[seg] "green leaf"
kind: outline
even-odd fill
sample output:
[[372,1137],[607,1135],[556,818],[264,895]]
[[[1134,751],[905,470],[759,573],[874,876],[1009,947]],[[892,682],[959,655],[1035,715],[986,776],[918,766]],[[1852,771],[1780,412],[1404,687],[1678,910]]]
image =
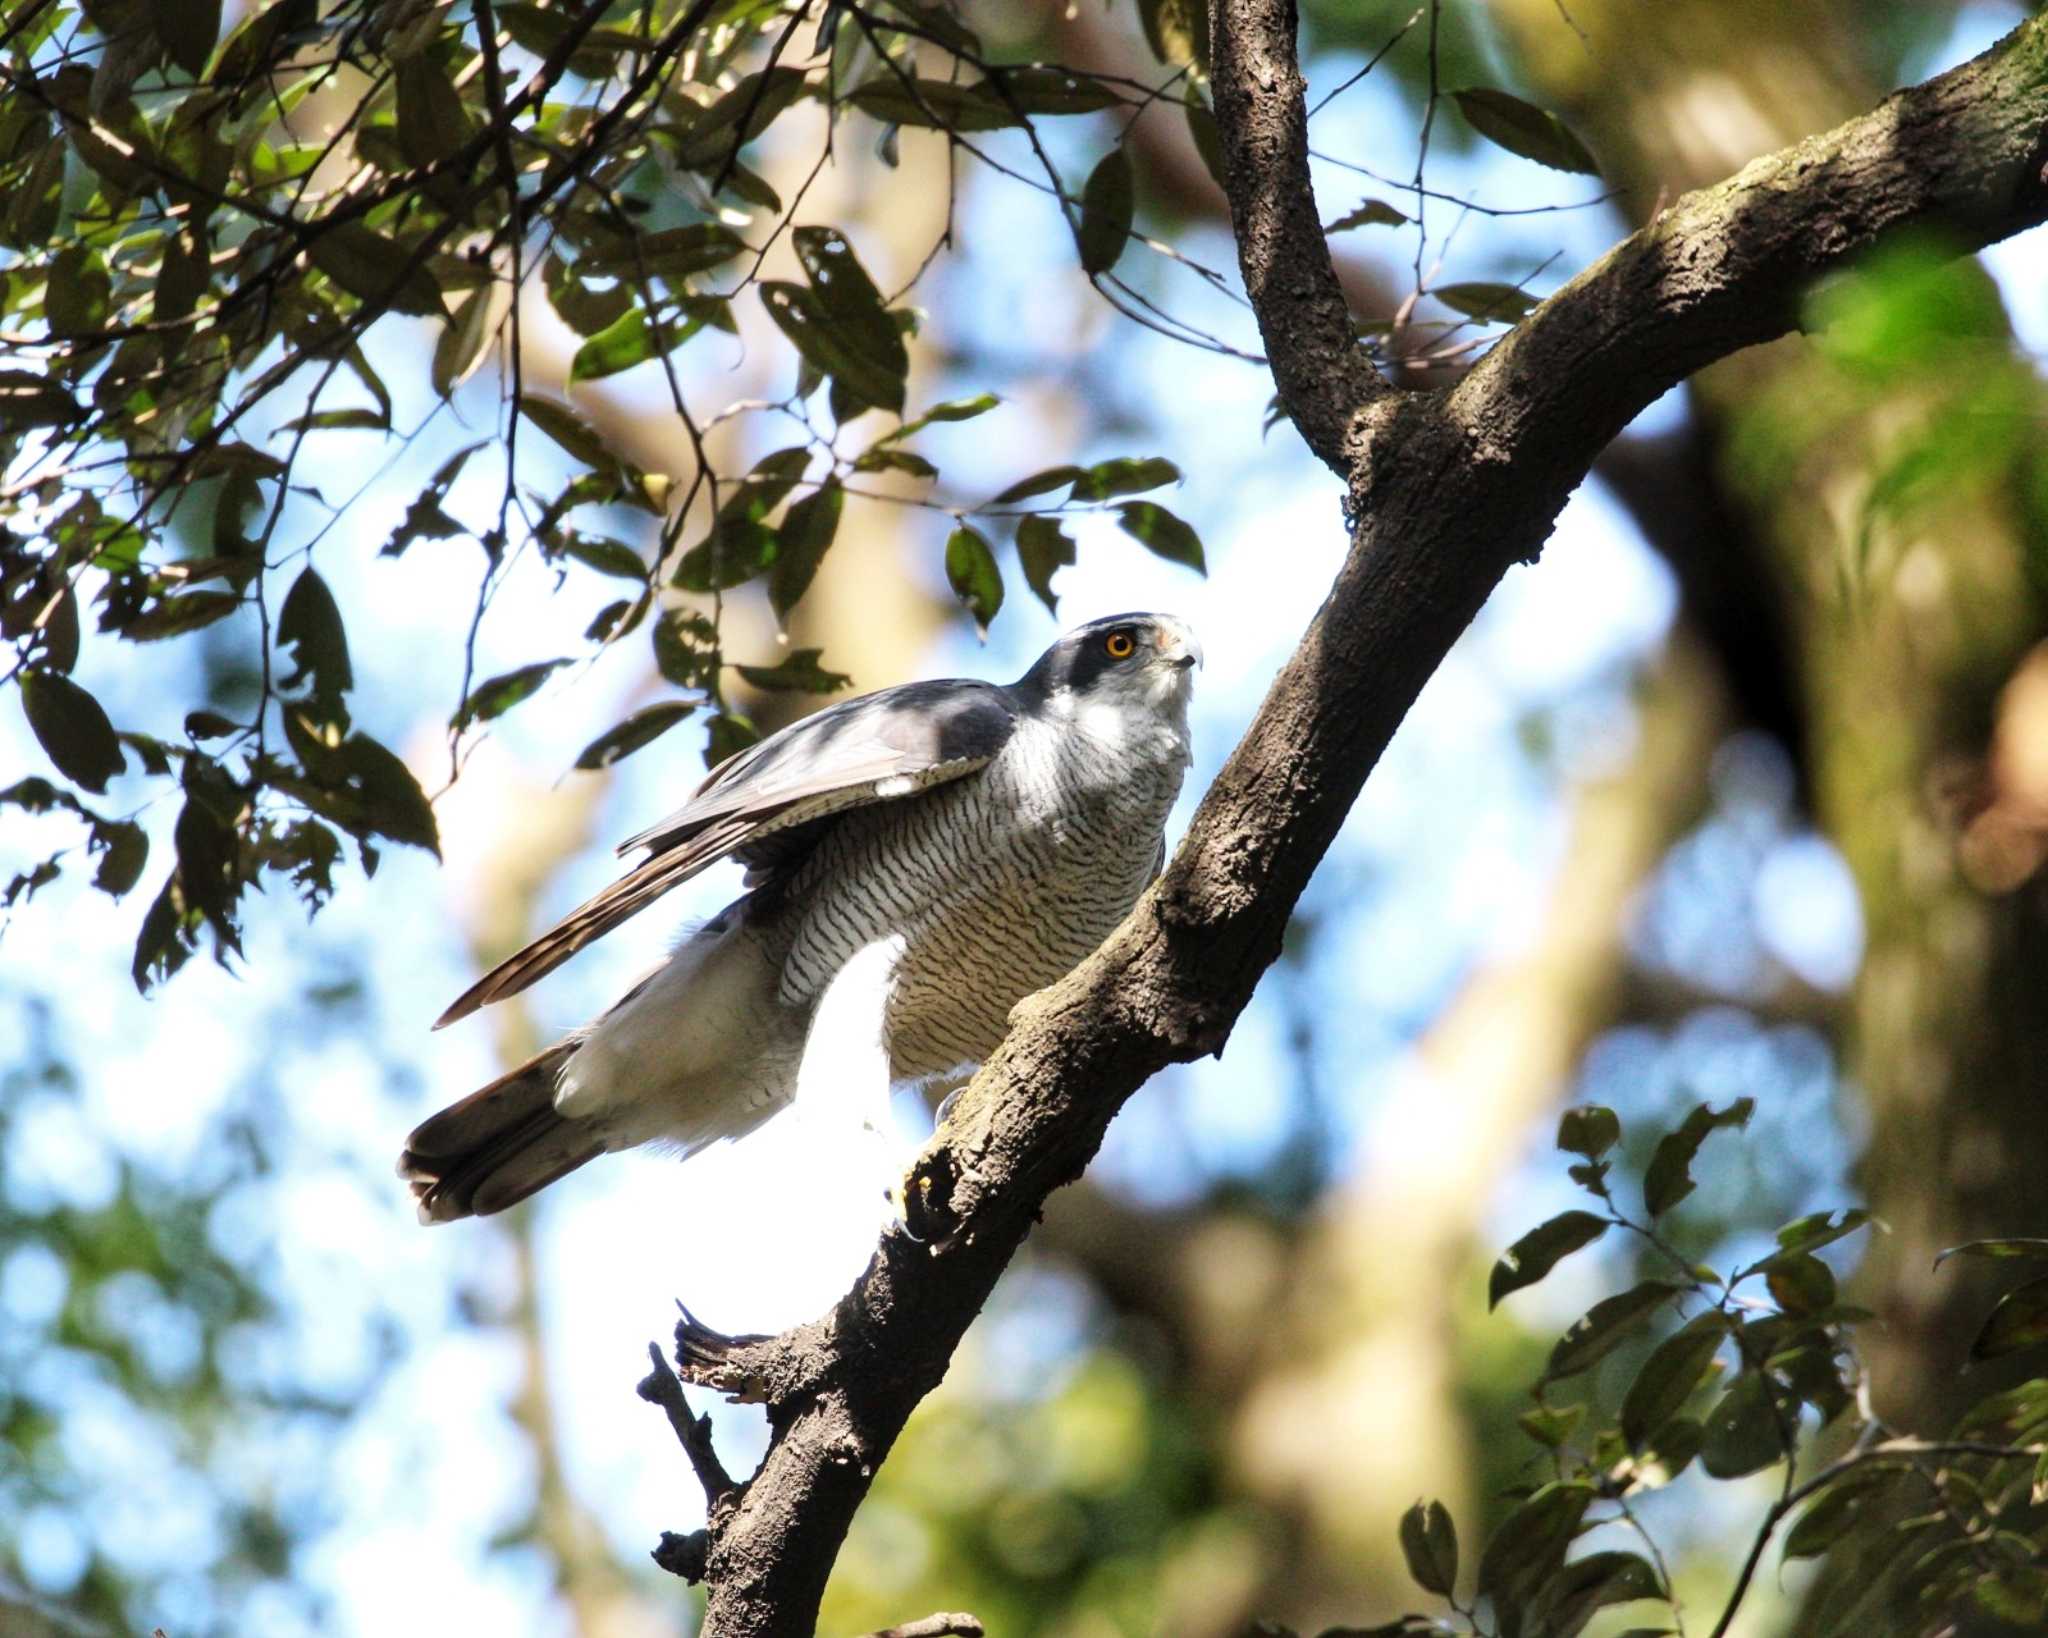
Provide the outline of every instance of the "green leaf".
[[158,14],[154,31],[171,61],[188,75],[196,79],[202,75],[219,36],[222,17],[222,0],[158,0]]
[[426,52],[403,58],[396,64],[397,134],[401,150],[412,165],[423,167],[458,151],[471,136],[471,125],[459,92],[434,57]]
[[[279,430],[285,433],[330,430],[389,430],[389,422],[381,412],[364,407],[352,407],[334,410],[318,411],[296,417],[282,425]],[[443,342],[448,338],[444,330]]]
[[1578,1154],[1595,1161],[1619,1140],[1621,1133],[1619,1120],[1612,1109],[1599,1105],[1583,1105],[1567,1109],[1561,1114],[1555,1146],[1562,1152]]
[[1084,185],[1077,239],[1082,270],[1092,277],[1109,272],[1120,258],[1130,237],[1134,206],[1134,173],[1126,150],[1120,145],[1114,148],[1096,165]]
[[796,649],[775,667],[765,667],[740,664],[734,668],[744,680],[755,688],[772,692],[830,693],[849,685],[852,680],[848,675],[825,670],[819,664],[820,648]]
[[[1869,1212],[1861,1209],[1847,1209],[1838,1213],[1827,1211],[1810,1214],[1785,1225],[1777,1231],[1776,1239],[1781,1255],[1809,1252],[1853,1234],[1873,1220]],[[2048,1255],[2048,1241],[2042,1241],[2043,1253]]]
[[[1071,493],[1075,501],[1100,501],[1124,495],[1140,493],[1182,480],[1182,473],[1172,462],[1161,457],[1139,458],[1123,457],[1097,463],[1075,476]],[[1016,497],[1008,492],[997,501]]]
[[76,338],[99,332],[107,321],[110,284],[104,259],[86,245],[74,243],[55,255],[49,265],[44,304],[45,317],[52,335],[61,338]]
[[1711,1309],[1699,1315],[1657,1346],[1642,1366],[1627,1391],[1621,1410],[1621,1430],[1632,1449],[1676,1416],[1707,1373],[1728,1332],[1729,1320],[1718,1310]]
[[440,316],[443,311],[438,287],[426,266],[410,266],[413,251],[397,241],[385,237],[358,221],[318,228],[307,252],[316,268],[344,290],[366,301],[386,302],[397,311],[416,316]]
[[20,687],[25,714],[36,739],[61,773],[88,791],[103,794],[108,780],[125,770],[125,758],[108,716],[93,696],[68,678],[53,672],[32,670],[22,673]]
[[1489,1310],[1507,1295],[1544,1279],[1562,1258],[1602,1238],[1610,1225],[1608,1220],[1588,1212],[1573,1210],[1560,1214],[1520,1237],[1493,1266],[1488,1283]]
[[1679,1287],[1663,1280],[1647,1280],[1625,1292],[1598,1302],[1562,1336],[1553,1349],[1544,1377],[1551,1382],[1582,1372],[1597,1363],[1646,1322],[1652,1313],[1680,1291]]
[[1703,1435],[1700,1423],[1690,1417],[1676,1416],[1665,1422],[1645,1438],[1638,1452],[1636,1475],[1638,1482],[1646,1484],[1667,1483],[1676,1478],[1698,1455]]
[[431,806],[407,766],[384,746],[364,734],[354,734],[341,747],[342,762],[362,800],[361,827],[391,839],[423,848],[439,856],[438,829]]
[[885,470],[899,471],[920,479],[929,480],[937,477],[937,468],[928,460],[912,451],[895,448],[879,443],[859,455],[852,464],[855,472],[871,472]]
[[1195,530],[1176,515],[1153,501],[1126,502],[1116,508],[1119,523],[1125,531],[1154,553],[1169,561],[1193,568],[1199,573],[1206,573],[1203,550]]
[[794,229],[790,239],[810,281],[808,289],[772,281],[761,284],[762,298],[771,315],[801,353],[855,398],[901,415],[909,360],[903,337],[844,236],[834,228],[811,226]]
[[352,668],[341,613],[323,578],[310,566],[302,570],[287,593],[276,622],[275,639],[278,649],[295,648],[292,673],[279,679],[280,687],[296,688],[310,681],[312,698],[326,702],[337,700],[353,686]]
[[1042,514],[1028,514],[1018,520],[1016,542],[1020,563],[1028,586],[1043,602],[1049,613],[1057,614],[1057,598],[1051,587],[1052,576],[1059,568],[1072,565],[1076,559],[1075,543],[1054,517]]
[[1458,1546],[1453,1522],[1441,1501],[1432,1500],[1426,1504],[1418,1500],[1402,1517],[1398,1533],[1411,1578],[1426,1591],[1449,1597],[1453,1590],[1458,1566]]
[[1584,1419],[1587,1409],[1582,1403],[1558,1407],[1539,1405],[1519,1414],[1516,1422],[1531,1439],[1547,1448],[1556,1449],[1565,1444]]
[[572,457],[595,470],[615,468],[617,463],[605,446],[601,436],[576,412],[565,405],[548,399],[523,394],[519,400],[519,411],[536,427]]
[[944,46],[963,58],[972,61],[986,55],[980,36],[960,22],[949,9],[948,0],[891,0],[891,11],[913,21],[930,41]]
[[1531,1627],[1549,1638],[1573,1638],[1599,1610],[1617,1604],[1669,1596],[1651,1564],[1636,1554],[1620,1551],[1592,1553],[1562,1566],[1544,1583],[1529,1616]]
[[1137,8],[1147,43],[1160,63],[1170,68],[1197,66],[1206,74],[1210,46],[1207,0],[1139,0]]
[[992,498],[989,505],[1004,505],[1041,495],[1079,480],[1085,475],[1082,468],[1069,465],[1062,465],[1043,470],[1010,486]]
[[985,632],[1002,604],[1004,592],[1000,573],[986,539],[970,527],[962,523],[952,531],[946,543],[945,564],[948,581],[954,593],[973,615],[979,629]]
[[1783,1311],[1795,1316],[1809,1316],[1829,1308],[1835,1303],[1837,1292],[1834,1275],[1827,1265],[1807,1252],[1790,1255],[1781,1254],[1770,1260],[1766,1276],[1768,1289]]
[[700,701],[664,701],[640,709],[584,747],[573,764],[579,769],[602,769],[629,756],[692,715]]
[[1988,1360],[2048,1343],[2048,1276],[2029,1281],[2003,1296],[1992,1311],[1971,1347],[1971,1358],[1978,1360]]
[[1970,1241],[1941,1251],[1932,1265],[1937,1269],[1951,1257],[1963,1257],[1999,1260],[2022,1259],[2039,1261],[2048,1260],[2048,1239],[2015,1237]]
[[892,400],[900,411],[903,381],[885,365],[864,351],[836,328],[812,291],[800,285],[767,279],[759,284],[761,299],[771,317],[807,363],[864,404],[888,407]]
[[32,814],[40,814],[58,810],[74,812],[89,817],[89,811],[67,792],[61,791],[48,780],[38,776],[30,776],[0,790],[0,805],[17,806]]
[[[430,372],[431,381],[438,396],[448,398],[481,360],[490,330],[490,319],[494,310],[493,293],[489,287],[481,287],[468,293],[457,306],[454,316],[445,323],[436,344]],[[381,421],[372,416],[369,425],[383,425]]]
[[708,692],[717,684],[721,661],[717,630],[707,618],[690,610],[668,609],[655,621],[651,631],[651,644],[658,669],[664,678],[678,686]]
[[1008,94],[1006,101],[1019,107],[1027,114],[1065,115],[1090,113],[1119,105],[1122,99],[1115,90],[1090,76],[1059,67],[1035,65],[1001,71],[1002,86]]
[[1872,1498],[1872,1492],[1897,1478],[1899,1469],[1875,1465],[1854,1469],[1831,1483],[1800,1516],[1786,1537],[1785,1558],[1818,1558],[1852,1529],[1864,1504]]
[[1326,235],[1353,230],[1361,227],[1377,225],[1401,226],[1411,219],[1394,207],[1379,199],[1365,199],[1354,209],[1325,226],[1324,231]]
[[1732,1478],[1758,1471],[1781,1460],[1785,1454],[1778,1421],[1763,1374],[1749,1370],[1738,1376],[1704,1420],[1700,1457],[1702,1468],[1716,1478]]
[[763,457],[721,505],[704,540],[683,555],[671,582],[680,589],[702,593],[740,585],[771,567],[780,554],[779,533],[764,521],[800,481],[809,463],[809,450],[794,445]]
[[577,272],[628,280],[656,277],[675,285],[693,275],[722,265],[746,248],[743,239],[720,223],[698,223],[625,237],[617,244],[593,248],[577,260]]
[[561,535],[557,544],[563,554],[602,574],[616,578],[644,582],[647,577],[647,566],[637,550],[625,543],[610,537],[569,530]]
[[83,417],[86,413],[64,389],[39,373],[17,370],[0,370],[0,428],[19,430],[42,426],[64,425]]
[[656,356],[656,341],[644,309],[636,306],[629,309],[618,319],[579,346],[571,361],[570,377],[571,383],[607,377],[649,361]]
[[554,671],[572,662],[567,658],[526,665],[488,679],[474,688],[455,716],[452,726],[460,729],[474,722],[495,719],[536,692]]
[[237,871],[237,848],[234,828],[212,809],[212,801],[238,802],[239,792],[204,789],[208,785],[227,783],[214,768],[211,778],[196,771],[200,765],[188,767],[188,795],[174,827],[178,889],[187,907],[197,910],[225,948],[239,949],[239,932],[234,915],[242,886]]
[[128,620],[118,628],[124,638],[135,641],[155,641],[181,635],[214,623],[236,612],[242,605],[242,597],[236,592],[199,590],[164,598],[145,612]]
[[714,171],[725,168],[740,146],[758,136],[807,89],[803,70],[779,65],[746,75],[693,120],[676,150],[676,162],[686,169]]
[[1489,1537],[1477,1570],[1477,1593],[1494,1601],[1496,1608],[1525,1604],[1530,1593],[1555,1571],[1579,1530],[1594,1493],[1592,1485],[1571,1479],[1546,1485],[1510,1511]]
[[558,316],[579,336],[593,336],[621,318],[634,305],[634,289],[622,278],[601,288],[584,280],[582,263],[573,267],[552,257],[543,264],[545,272],[544,284],[550,304]]
[[92,885],[115,898],[123,897],[135,886],[145,866],[149,850],[148,838],[139,825],[125,821],[115,821],[95,825],[91,845],[102,856]]
[[2034,1564],[2000,1565],[1993,1573],[1976,1577],[1970,1582],[1970,1594],[1983,1611],[2011,1629],[2039,1631],[2048,1626],[2048,1570]]
[[1686,1198],[1696,1187],[1688,1169],[1701,1144],[1712,1131],[1728,1126],[1745,1127],[1754,1109],[1754,1100],[1744,1096],[1718,1112],[1703,1102],[1687,1114],[1679,1129],[1660,1138],[1644,1178],[1645,1207],[1654,1218]]
[[1555,170],[1598,176],[1599,168],[1591,153],[1557,116],[1497,89],[1470,88],[1451,92],[1466,121],[1479,134],[1508,151]]
[[923,429],[930,424],[960,422],[975,418],[998,406],[1002,401],[996,393],[983,393],[971,398],[940,403],[913,420],[903,423],[877,440],[878,445],[895,443]]
[[1226,167],[1218,125],[1213,111],[1198,99],[1192,89],[1183,105],[1190,137],[1205,168],[1219,189],[1227,189]]
[[[40,633],[44,662],[49,669],[68,674],[75,667],[80,645],[80,625],[76,587],[59,580],[47,598]],[[46,570],[45,587],[50,586]]]
[[1020,117],[983,88],[963,86],[939,79],[912,78],[907,85],[896,71],[885,70],[851,91],[844,100],[862,112],[886,124],[917,129],[943,129],[963,133],[982,132],[1019,125]]
[[1538,298],[1516,286],[1489,282],[1468,282],[1436,287],[1429,292],[1436,300],[1469,317],[1487,322],[1512,323],[1523,317],[1537,305]]
[[844,491],[835,478],[789,506],[780,528],[781,546],[769,573],[769,598],[778,621],[783,620],[803,596],[836,535],[843,509]]
[[187,906],[178,890],[178,875],[172,871],[145,915],[138,937],[130,973],[139,992],[146,994],[152,985],[169,977],[182,967],[196,946],[196,932],[200,919],[197,911]]
[[1955,1431],[1959,1438],[1995,1438],[2012,1443],[2030,1442],[2048,1431],[2048,1377],[2037,1377],[2012,1389],[1987,1396],[1969,1408],[1959,1421]]
[[707,726],[706,764],[714,768],[759,741],[759,730],[750,719],[729,711],[722,711],[710,719]]

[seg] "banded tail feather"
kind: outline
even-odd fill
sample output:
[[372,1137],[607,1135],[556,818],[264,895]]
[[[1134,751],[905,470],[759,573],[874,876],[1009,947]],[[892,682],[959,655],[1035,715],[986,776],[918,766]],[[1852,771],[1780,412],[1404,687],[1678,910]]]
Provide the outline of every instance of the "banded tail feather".
[[555,1085],[561,1068],[580,1043],[572,1038],[557,1042],[517,1068],[427,1119],[408,1136],[397,1172],[411,1184],[422,1223],[432,1224],[500,1212],[603,1153],[604,1144],[554,1110]]

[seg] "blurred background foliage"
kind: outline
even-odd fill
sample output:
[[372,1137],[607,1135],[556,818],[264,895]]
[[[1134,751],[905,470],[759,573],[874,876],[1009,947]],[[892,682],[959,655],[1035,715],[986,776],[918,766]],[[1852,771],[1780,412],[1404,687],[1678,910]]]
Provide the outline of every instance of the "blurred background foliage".
[[[0,964],[0,1626],[34,1632],[677,1632],[690,1596],[644,1560],[699,1504],[661,1420],[631,1396],[677,1295],[728,1330],[808,1317],[865,1257],[860,1205],[830,1198],[830,1142],[779,1126],[679,1177],[659,1159],[610,1163],[502,1223],[422,1235],[385,1170],[399,1134],[433,1104],[620,985],[629,961],[456,1039],[424,1034],[476,962],[510,947],[605,873],[605,846],[696,777],[696,745],[655,741],[608,776],[566,772],[601,729],[722,722],[712,747],[811,703],[745,675],[810,649],[862,688],[936,671],[1020,670],[1055,627],[1025,583],[1080,616],[1148,603],[1190,612],[1211,655],[1198,706],[1200,771],[1214,771],[1343,548],[1336,492],[1283,426],[1255,437],[1269,394],[1247,316],[1186,266],[1131,239],[1093,289],[1058,208],[1030,186],[1037,157],[1018,131],[974,137],[1016,176],[965,159],[916,123],[847,115],[813,183],[825,113],[779,108],[736,176],[722,158],[641,154],[605,181],[644,230],[769,221],[758,184],[842,232],[912,330],[903,417],[993,391],[1004,401],[905,444],[943,485],[861,453],[888,444],[747,296],[666,375],[601,277],[576,308],[528,291],[516,390],[573,408],[583,458],[524,421],[529,507],[601,474],[615,497],[591,515],[638,568],[582,538],[495,540],[510,376],[455,317],[483,288],[448,278],[449,321],[400,313],[364,327],[384,428],[335,423],[307,434],[290,497],[254,456],[148,520],[165,558],[248,560],[176,641],[120,643],[88,629],[71,667],[114,722],[158,739],[189,809],[248,841],[235,893],[178,900],[164,954],[240,941],[234,974],[205,961],[140,1000],[127,964],[166,872],[205,862],[142,746],[98,810],[152,875],[111,901],[86,885],[134,854],[32,789],[0,810],[12,889]],[[1554,1341],[1596,1299],[1656,1270],[1655,1253],[1612,1234],[1489,1313],[1486,1276],[1502,1246],[1582,1203],[1548,1151],[1559,1108],[1596,1102],[1619,1112],[1616,1195],[1636,1198],[1658,1135],[1698,1104],[1754,1099],[1749,1125],[1716,1136],[1678,1213],[1687,1255],[1745,1263],[1805,1212],[1866,1206],[1889,1230],[1827,1247],[1887,1426],[1929,1435],[2041,1367],[2038,1352],[1967,1364],[1985,1314],[2018,1281],[1995,1260],[1933,1265],[1942,1247],[1990,1235],[2048,1235],[2048,445],[2038,355],[2048,341],[2040,236],[1951,265],[1910,246],[1816,294],[1807,335],[1728,360],[1647,416],[1605,458],[1544,561],[1498,595],[1417,708],[1305,903],[1228,1055],[1163,1077],[1131,1106],[1087,1182],[1061,1196],[855,1524],[827,1599],[824,1631],[974,1609],[999,1634],[1236,1633],[1390,1619],[1416,1602],[1397,1522],[1418,1496],[1441,1497],[1467,1548],[1550,1475],[1524,1419]],[[1561,116],[1600,180],[1537,168],[1481,140],[1447,100],[1415,195],[1431,22],[1413,4],[1305,4],[1317,185],[1360,325],[1407,380],[1427,384],[1474,334],[1468,296],[1393,326],[1417,284],[1543,293],[1680,192],[1988,44],[2026,10],[1948,0],[1450,0],[1437,19],[1436,85],[1500,88]],[[608,640],[683,552],[714,537],[754,550],[772,500],[736,480],[793,438],[827,472],[892,502],[847,505],[814,580],[792,608],[759,586],[664,593],[668,649]],[[1217,269],[1235,266],[1197,117],[1095,108],[1038,122],[1045,161],[1076,198],[1120,144],[1140,232]],[[349,686],[300,646],[289,691],[341,739],[373,732],[399,765],[322,771],[320,734],[264,752],[283,801],[261,835],[194,766],[225,766],[294,662],[241,594],[271,582],[270,621],[314,547],[345,623]],[[1780,1475],[1707,1478],[1697,1465],[1639,1500],[1692,1630],[1708,1631]],[[1146,28],[1172,52],[1199,6],[966,7],[994,60],[1163,80]],[[975,515],[975,498],[1064,464],[1164,454],[1188,475],[1147,493],[1201,527],[1209,578],[1190,575],[1186,543],[1116,509],[1052,496],[1066,537]],[[8,376],[10,601],[92,482],[37,489],[33,386]],[[1774,1545],[1733,1630],[1816,1632],[1857,1555],[1781,1562]],[[77,35],[14,48],[8,164],[40,164],[15,125],[56,121],[22,79],[64,51],[84,66],[132,24],[100,4]],[[73,321],[50,286],[52,227],[11,206],[9,310],[32,337]],[[730,6],[732,53],[688,65],[706,100],[759,65],[791,14]],[[1611,1423],[1650,1340],[1636,1338],[1552,1402]],[[447,862],[391,847],[371,881],[286,826],[324,817],[377,850],[432,834]],[[178,65],[203,55],[175,31],[222,32],[293,7],[160,7]],[[66,775],[18,712],[4,728],[19,774],[59,791]],[[473,12],[366,8],[383,29],[474,35]],[[282,453],[307,384],[282,388],[244,435]],[[90,158],[39,182],[74,212],[91,197]],[[337,262],[327,316],[361,313],[363,269]],[[201,592],[127,580],[123,619]],[[1917,1632],[1949,1618],[1900,1604],[1857,1629]],[[745,1412],[717,1412],[729,1463],[759,1448]],[[727,476],[726,491],[659,497],[644,482]],[[208,273],[226,291],[247,241],[221,238]],[[50,671],[63,632],[7,634]],[[1668,1621],[1651,1605],[1610,1611],[1596,1632]]]

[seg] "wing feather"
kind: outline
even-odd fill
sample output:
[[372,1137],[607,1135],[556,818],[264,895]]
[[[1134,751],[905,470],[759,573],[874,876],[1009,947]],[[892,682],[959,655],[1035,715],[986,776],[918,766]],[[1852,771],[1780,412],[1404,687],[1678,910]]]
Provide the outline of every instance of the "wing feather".
[[749,883],[792,866],[814,845],[827,820],[856,807],[899,798],[975,773],[987,764],[1010,736],[1018,708],[1005,689],[987,683],[955,680],[908,684],[863,696],[805,718],[730,759],[712,773],[679,811],[620,845],[621,855],[645,847],[649,857],[483,977],[443,1012],[436,1029],[520,991],[662,895],[727,855],[749,864]]

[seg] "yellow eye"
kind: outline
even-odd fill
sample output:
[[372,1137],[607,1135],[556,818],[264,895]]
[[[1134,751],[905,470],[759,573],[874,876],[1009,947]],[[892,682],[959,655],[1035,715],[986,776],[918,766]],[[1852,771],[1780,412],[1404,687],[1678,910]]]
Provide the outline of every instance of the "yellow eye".
[[1128,630],[1120,629],[1110,632],[1104,639],[1104,651],[1113,660],[1126,660],[1135,652],[1135,640]]

